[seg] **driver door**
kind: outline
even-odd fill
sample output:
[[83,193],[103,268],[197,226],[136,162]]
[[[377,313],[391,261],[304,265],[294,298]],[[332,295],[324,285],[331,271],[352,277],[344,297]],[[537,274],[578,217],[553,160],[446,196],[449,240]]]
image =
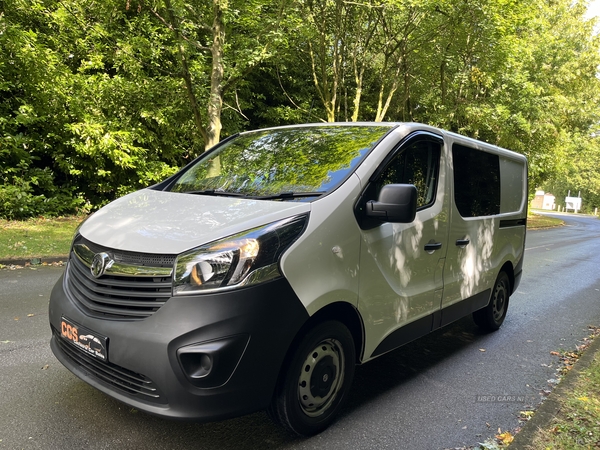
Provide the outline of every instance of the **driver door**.
[[416,219],[411,223],[370,223],[366,221],[361,224],[362,240],[361,244],[359,294],[358,308],[364,320],[365,332],[365,344],[363,361],[382,354],[431,331],[434,311],[439,311],[443,292],[443,273],[448,237],[448,202],[446,194],[445,158],[443,152],[443,141],[439,136],[420,132],[392,151],[375,173],[361,198],[365,201],[376,200],[382,187],[388,184],[413,184],[417,188],[418,198]]

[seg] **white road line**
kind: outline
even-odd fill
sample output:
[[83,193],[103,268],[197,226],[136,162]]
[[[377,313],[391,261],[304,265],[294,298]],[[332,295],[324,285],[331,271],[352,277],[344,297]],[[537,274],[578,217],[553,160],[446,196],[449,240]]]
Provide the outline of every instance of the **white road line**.
[[526,248],[525,251],[539,248],[545,248],[550,247],[556,244],[549,244],[547,245],[538,246],[536,247]]

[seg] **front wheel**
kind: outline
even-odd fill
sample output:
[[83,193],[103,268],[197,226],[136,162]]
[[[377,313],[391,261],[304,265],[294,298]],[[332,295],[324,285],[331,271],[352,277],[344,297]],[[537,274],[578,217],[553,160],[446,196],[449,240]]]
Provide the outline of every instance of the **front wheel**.
[[290,359],[287,368],[280,376],[274,397],[268,411],[270,417],[293,433],[302,436],[311,436],[327,428],[333,421],[345,399],[353,378],[355,363],[355,351],[353,338],[346,326],[336,321],[328,321],[320,324],[310,330],[297,346]]
[[500,272],[496,281],[488,306],[473,313],[474,322],[481,328],[486,331],[494,331],[499,329],[503,322],[506,316],[509,302],[510,290],[510,280],[505,272]]

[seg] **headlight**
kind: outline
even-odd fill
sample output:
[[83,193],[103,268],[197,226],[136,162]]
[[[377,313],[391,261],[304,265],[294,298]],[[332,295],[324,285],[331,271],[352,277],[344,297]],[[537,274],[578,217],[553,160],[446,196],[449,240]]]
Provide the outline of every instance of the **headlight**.
[[181,295],[199,293],[220,289],[257,284],[281,276],[278,264],[279,258],[285,249],[298,238],[304,229],[308,216],[302,215],[279,221],[210,243],[179,255],[175,263],[173,286],[173,295]]

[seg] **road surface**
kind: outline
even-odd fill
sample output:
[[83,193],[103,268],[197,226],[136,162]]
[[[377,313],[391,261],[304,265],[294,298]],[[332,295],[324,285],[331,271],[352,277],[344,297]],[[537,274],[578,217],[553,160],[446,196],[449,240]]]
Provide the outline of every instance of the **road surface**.
[[358,368],[348,404],[335,424],[320,435],[307,439],[292,438],[272,424],[263,412],[218,423],[201,424],[168,421],[131,409],[88,386],[60,365],[49,349],[50,332],[47,315],[49,292],[64,268],[51,267],[0,271],[0,449],[303,449],[443,449],[475,446],[496,434],[498,429],[512,431],[519,426],[519,412],[538,405],[555,378],[559,362],[550,352],[573,348],[588,334],[587,325],[600,325],[600,219],[569,215],[564,228],[528,232],[524,276],[520,287],[512,297],[506,321],[499,332],[484,334],[467,318]]

